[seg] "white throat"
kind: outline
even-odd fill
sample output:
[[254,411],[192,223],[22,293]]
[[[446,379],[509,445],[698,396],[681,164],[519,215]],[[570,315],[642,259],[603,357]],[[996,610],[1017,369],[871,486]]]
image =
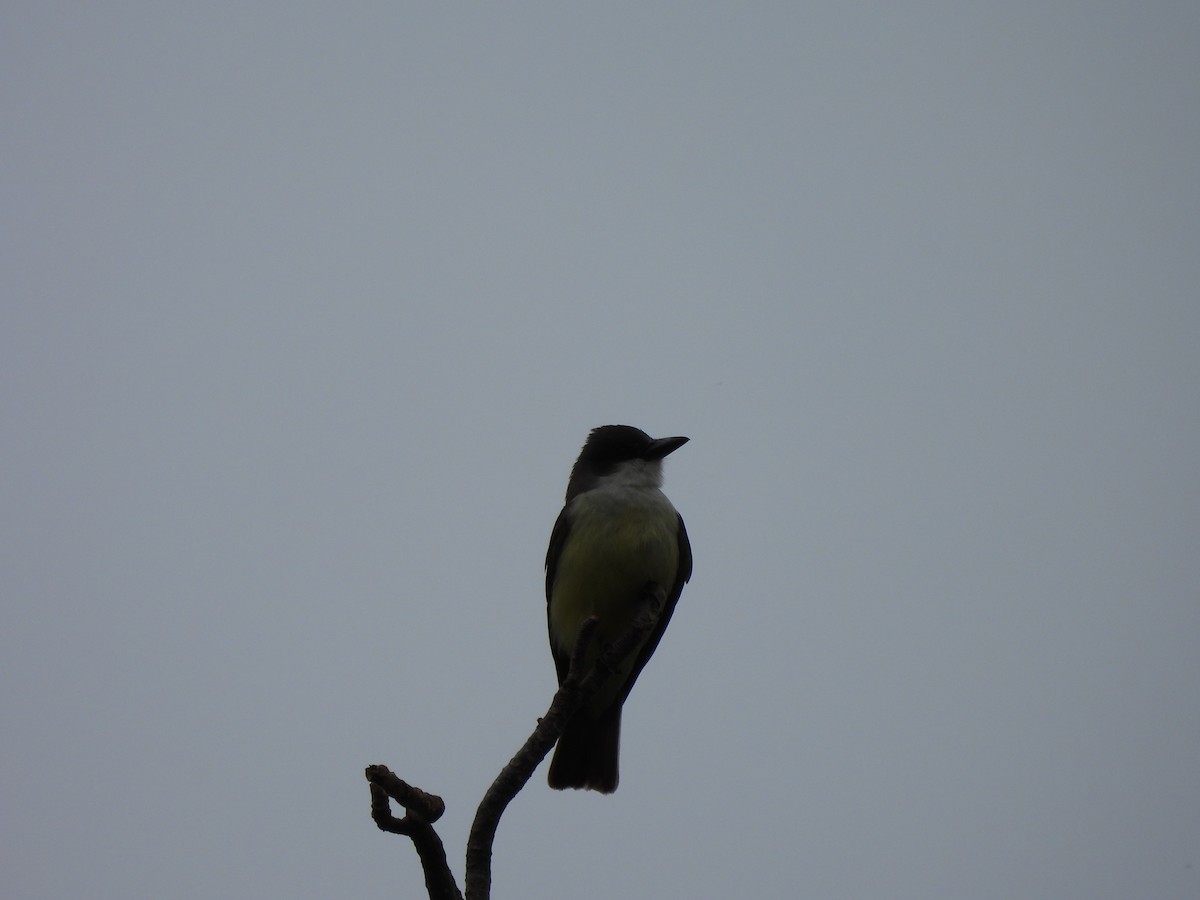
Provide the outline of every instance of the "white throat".
[[598,478],[593,489],[657,489],[661,487],[663,479],[663,469],[661,460],[645,460],[635,459],[619,463],[613,471]]

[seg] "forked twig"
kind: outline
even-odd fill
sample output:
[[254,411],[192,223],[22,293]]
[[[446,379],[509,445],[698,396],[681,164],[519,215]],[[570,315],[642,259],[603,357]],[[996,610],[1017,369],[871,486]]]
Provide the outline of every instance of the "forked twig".
[[[506,808],[562,734],[571,716],[590,698],[650,634],[667,604],[664,590],[656,584],[648,584],[641,600],[641,607],[631,626],[601,652],[594,665],[585,670],[584,659],[597,625],[595,616],[584,622],[574,646],[567,675],[532,734],[494,780],[479,805],[467,842],[465,879],[467,900],[486,900],[490,897],[492,848],[499,821]],[[448,864],[444,847],[433,826],[446,808],[441,798],[407,784],[382,765],[374,765],[365,769],[371,792],[372,817],[381,830],[410,836],[422,864],[430,900],[463,900]],[[391,813],[389,797],[405,808],[406,816],[398,819]]]

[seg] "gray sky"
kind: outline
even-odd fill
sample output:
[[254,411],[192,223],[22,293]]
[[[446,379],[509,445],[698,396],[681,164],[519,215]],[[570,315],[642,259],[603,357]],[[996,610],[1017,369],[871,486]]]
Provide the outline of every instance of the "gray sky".
[[612,797],[550,792],[541,769],[500,823],[496,897],[1193,898],[1200,895],[1200,81],[1198,4],[355,4],[9,4],[0,17],[4,305],[0,311],[1,483],[0,871],[6,898],[415,897],[423,890],[414,852],[370,823],[363,766],[380,761],[448,802],[441,832],[459,874],[467,828],[483,790],[544,711],[555,683],[545,632],[542,559],[572,461],[590,426],[618,421],[693,440],[667,462],[667,488],[692,533],[696,571],[668,633],[625,710],[621,789]]

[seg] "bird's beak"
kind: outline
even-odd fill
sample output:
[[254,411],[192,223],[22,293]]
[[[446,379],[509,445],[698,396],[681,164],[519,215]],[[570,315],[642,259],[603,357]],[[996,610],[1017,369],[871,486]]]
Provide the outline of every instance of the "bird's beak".
[[652,441],[643,457],[648,460],[660,460],[688,442],[689,438],[682,436],[677,436],[657,439]]

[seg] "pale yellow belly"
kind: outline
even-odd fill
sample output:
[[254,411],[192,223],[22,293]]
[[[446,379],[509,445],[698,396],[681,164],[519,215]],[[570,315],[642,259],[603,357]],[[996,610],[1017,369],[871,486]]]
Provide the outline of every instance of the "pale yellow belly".
[[[573,503],[571,532],[557,562],[549,606],[550,632],[559,652],[570,653],[582,622],[594,614],[600,620],[596,632],[604,644],[616,638],[632,621],[647,582],[655,582],[669,593],[679,568],[676,512],[658,491],[645,497],[580,495]],[[633,653],[603,693],[609,697],[619,691],[637,654]],[[587,657],[590,663],[599,651],[594,644]]]

